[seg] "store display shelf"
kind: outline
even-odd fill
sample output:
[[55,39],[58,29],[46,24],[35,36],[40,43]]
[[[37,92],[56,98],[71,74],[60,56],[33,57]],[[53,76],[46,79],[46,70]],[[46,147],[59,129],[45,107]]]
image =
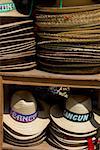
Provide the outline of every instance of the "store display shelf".
[[[4,90],[3,85],[6,84],[16,84],[20,85],[43,86],[61,86],[65,87],[82,88],[89,88],[100,89],[100,74],[88,75],[68,75],[58,74],[50,73],[42,71],[40,71],[35,69],[30,71],[16,72],[0,72],[0,107],[1,105],[0,114],[0,133],[1,131],[0,140],[0,150],[22,150],[20,149],[27,150],[56,150],[56,149],[51,147],[45,142],[37,146],[29,147],[19,147],[4,143],[3,140],[3,110],[4,96],[3,98]],[[99,102],[98,100],[98,106],[99,104],[100,100]]]
[[100,89],[100,74],[86,75],[68,75],[58,74],[50,73],[34,69],[34,70],[29,71],[17,72],[0,72],[0,76],[2,76],[3,80],[3,84],[14,84],[25,85],[42,86],[61,86],[65,87],[65,86],[69,87],[82,88],[91,88]]

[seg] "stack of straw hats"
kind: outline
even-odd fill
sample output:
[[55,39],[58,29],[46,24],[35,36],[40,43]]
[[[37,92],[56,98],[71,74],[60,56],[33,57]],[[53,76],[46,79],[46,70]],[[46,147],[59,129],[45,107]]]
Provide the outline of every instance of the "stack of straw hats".
[[75,150],[79,150],[88,149],[88,146],[96,148],[95,147],[96,143],[96,139],[97,131],[100,126],[100,115],[99,117],[98,113],[94,113],[91,106],[91,100],[90,96],[79,94],[81,95],[70,95],[68,99],[67,101],[66,99],[65,107],[60,108],[62,107],[58,105],[56,105],[52,106],[50,110],[51,122],[49,128],[49,133],[48,140],[47,138],[48,143],[57,148],[62,149]]
[[13,95],[11,99],[11,107],[10,114],[6,108],[6,110],[4,115],[3,118],[4,126],[3,124],[4,132],[4,141],[12,145],[25,147],[28,146],[35,146],[39,144],[45,140],[46,136],[46,129],[50,121],[49,118],[48,108],[49,108],[46,104],[42,102],[38,104],[37,103],[34,97],[31,92],[24,90],[20,90],[22,91],[16,91]]
[[36,65],[35,58],[36,50],[35,45],[34,29],[33,24],[33,20],[27,15],[20,14],[16,9],[15,5],[12,0],[0,0],[0,71],[16,71],[21,70],[19,71],[33,69]]
[[62,8],[56,7],[46,7],[37,6],[36,11],[36,24],[38,31],[37,58],[38,67],[43,70],[56,73],[73,74],[88,74],[99,73],[100,71],[100,4],[91,4],[91,5],[63,7]]

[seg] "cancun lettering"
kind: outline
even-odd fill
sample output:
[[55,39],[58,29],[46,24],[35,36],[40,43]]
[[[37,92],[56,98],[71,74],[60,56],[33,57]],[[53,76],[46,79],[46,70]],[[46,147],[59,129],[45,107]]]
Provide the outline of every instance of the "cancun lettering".
[[11,110],[10,114],[13,119],[19,122],[28,123],[26,122],[31,122],[37,118],[37,112],[34,113],[29,115],[24,115],[16,112],[12,110]]
[[64,114],[63,114],[65,118],[66,118],[71,121],[78,122],[85,122],[89,120],[91,116],[91,113],[83,114],[78,114],[71,112],[67,110],[64,110]]
[[5,4],[0,4],[0,13],[11,11],[15,9],[15,7],[14,3],[3,3]]

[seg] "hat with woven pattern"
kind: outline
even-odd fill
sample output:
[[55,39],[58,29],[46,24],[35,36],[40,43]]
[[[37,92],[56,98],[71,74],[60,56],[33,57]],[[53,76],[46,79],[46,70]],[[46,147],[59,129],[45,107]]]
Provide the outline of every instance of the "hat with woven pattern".
[[4,123],[14,131],[23,135],[31,135],[36,134],[42,131],[46,128],[50,121],[48,117],[48,107],[44,108],[42,104],[42,110],[39,110],[38,106],[37,105],[36,101],[34,97],[29,91],[23,90],[22,91],[18,91],[13,94],[11,101],[11,107],[10,114],[4,114],[3,119]]
[[[90,96],[80,95],[70,95],[68,100],[66,100],[66,104],[64,110],[61,110],[59,106],[58,105],[54,105],[51,109],[50,111],[50,115],[52,119],[55,123],[56,124],[65,130],[73,133],[84,134],[88,133],[87,134],[91,132],[96,131],[100,124],[100,117],[99,115],[94,113],[92,110],[91,100]],[[95,119],[92,119],[93,118]]]

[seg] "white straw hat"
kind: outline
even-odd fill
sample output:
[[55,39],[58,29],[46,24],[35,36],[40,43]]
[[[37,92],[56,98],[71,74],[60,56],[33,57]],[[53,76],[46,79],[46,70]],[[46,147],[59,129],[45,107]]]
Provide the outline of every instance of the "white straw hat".
[[[62,134],[62,133],[57,132],[53,131],[55,130],[49,129],[50,130],[50,134],[51,132],[53,136],[54,136],[61,141],[64,142],[71,144],[75,144],[80,143],[80,144],[82,143],[86,143],[89,141],[87,139],[89,138],[82,138],[84,139],[80,138],[77,139],[77,137],[73,137],[73,138],[70,136]],[[95,135],[94,137],[93,135],[92,140],[95,141],[96,139]]]
[[71,132],[67,132],[57,128],[58,127],[53,127],[52,125],[52,129],[58,133],[60,133],[66,136],[72,136],[70,137],[81,138],[79,139],[84,138],[88,138],[89,136],[93,136],[97,135],[97,131],[89,132],[91,133],[82,134],[78,134]]
[[13,1],[11,0],[0,0],[0,16],[8,16],[19,17],[23,17],[27,15],[24,15],[18,12]]
[[35,99],[32,94],[28,91],[24,90],[21,91],[18,91],[13,94],[11,101],[11,109],[10,114],[4,114],[3,119],[4,123],[14,131],[23,135],[31,135],[36,134],[42,131],[46,128],[50,121],[48,117],[48,109],[43,107],[41,111],[38,111],[38,107],[36,103]]
[[66,130],[73,133],[87,134],[89,133],[97,130],[97,126],[96,126],[95,122],[91,121],[94,119],[92,119],[93,117],[96,122],[96,123],[100,124],[100,116],[99,116],[92,112],[91,98],[89,96],[81,95],[70,95],[68,100],[66,100],[66,104],[65,109],[64,111],[60,109],[58,105],[55,105],[51,108],[50,113],[52,119],[57,125],[65,130]]
[[76,147],[67,146],[67,143],[66,146],[57,141],[54,137],[50,136],[50,139],[48,136],[48,140],[55,143],[54,144],[54,145],[62,149],[67,150],[84,150],[84,149],[88,147],[86,146],[76,146],[78,147],[74,146]]
[[4,131],[6,131],[6,133],[7,133],[14,138],[16,138],[18,140],[29,140],[37,137],[43,132],[40,132],[36,134],[29,136],[25,136],[17,135],[13,133],[5,127],[3,126]]

